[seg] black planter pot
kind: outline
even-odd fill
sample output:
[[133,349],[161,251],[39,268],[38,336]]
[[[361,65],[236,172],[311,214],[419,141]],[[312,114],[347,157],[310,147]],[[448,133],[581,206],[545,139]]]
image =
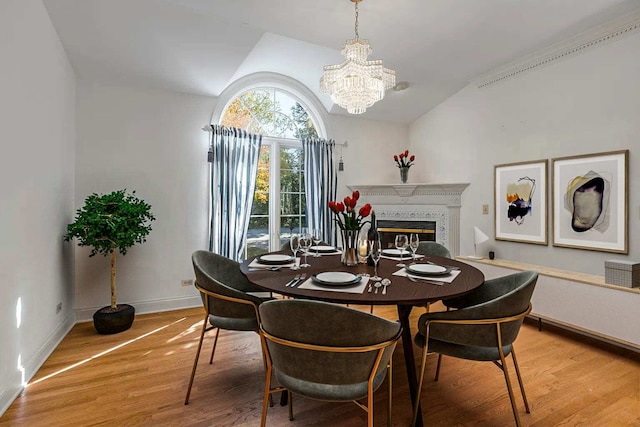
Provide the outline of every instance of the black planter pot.
[[119,304],[114,311],[110,306],[104,307],[95,312],[93,316],[94,326],[96,330],[99,334],[113,334],[125,331],[131,327],[135,316],[135,310],[133,306],[125,304]]

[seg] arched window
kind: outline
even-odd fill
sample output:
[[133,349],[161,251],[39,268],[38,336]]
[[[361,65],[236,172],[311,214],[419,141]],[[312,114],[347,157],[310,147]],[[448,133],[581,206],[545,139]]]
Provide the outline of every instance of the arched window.
[[305,137],[317,137],[318,133],[315,126],[306,109],[301,103],[288,93],[276,88],[257,88],[248,90],[232,100],[223,113],[221,124],[244,129],[250,132],[270,137],[279,138],[299,139]]
[[244,90],[230,100],[220,115],[220,124],[244,129],[250,132],[263,135],[263,143],[259,162],[257,179],[245,251],[245,258],[274,250],[278,250],[289,241],[290,235],[306,226],[306,204],[304,188],[304,167],[301,138],[310,137],[318,137],[320,127],[315,123],[305,102],[298,96],[279,87],[258,86]]

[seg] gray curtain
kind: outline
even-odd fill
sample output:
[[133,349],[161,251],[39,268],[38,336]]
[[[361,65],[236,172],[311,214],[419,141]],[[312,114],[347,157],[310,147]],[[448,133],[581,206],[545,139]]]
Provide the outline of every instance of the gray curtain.
[[308,227],[322,229],[322,240],[326,242],[335,243],[335,231],[332,231],[332,217],[327,205],[329,201],[335,200],[337,191],[337,176],[334,164],[333,155],[335,141],[315,138],[304,138],[302,141],[304,157],[305,175],[306,213]]
[[211,142],[209,157],[211,164],[211,200],[212,206],[211,213],[209,250],[239,262],[243,259],[243,251],[246,239],[255,187],[262,136],[248,133],[244,130],[216,125],[212,125]]

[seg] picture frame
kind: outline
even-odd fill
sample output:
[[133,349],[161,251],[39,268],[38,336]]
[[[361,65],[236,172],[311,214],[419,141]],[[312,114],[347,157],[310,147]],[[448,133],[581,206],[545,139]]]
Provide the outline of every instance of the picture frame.
[[548,172],[548,159],[494,165],[494,210],[495,240],[501,240],[544,245],[548,245],[548,210],[547,206]]
[[553,246],[628,254],[628,150],[614,151],[556,158],[552,159],[552,178]]

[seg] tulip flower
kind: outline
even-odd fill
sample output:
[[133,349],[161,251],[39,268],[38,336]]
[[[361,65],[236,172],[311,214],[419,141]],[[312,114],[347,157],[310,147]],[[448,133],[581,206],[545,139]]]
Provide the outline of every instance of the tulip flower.
[[399,168],[408,168],[412,166],[415,160],[415,155],[409,155],[409,150],[406,150],[403,152],[393,156],[394,160]]
[[352,230],[359,231],[368,221],[364,219],[369,216],[372,210],[371,205],[367,203],[358,210],[356,211],[357,202],[360,198],[360,194],[358,190],[354,190],[351,196],[346,196],[342,202],[331,201],[327,203],[330,210],[334,215],[334,220],[341,230]]

